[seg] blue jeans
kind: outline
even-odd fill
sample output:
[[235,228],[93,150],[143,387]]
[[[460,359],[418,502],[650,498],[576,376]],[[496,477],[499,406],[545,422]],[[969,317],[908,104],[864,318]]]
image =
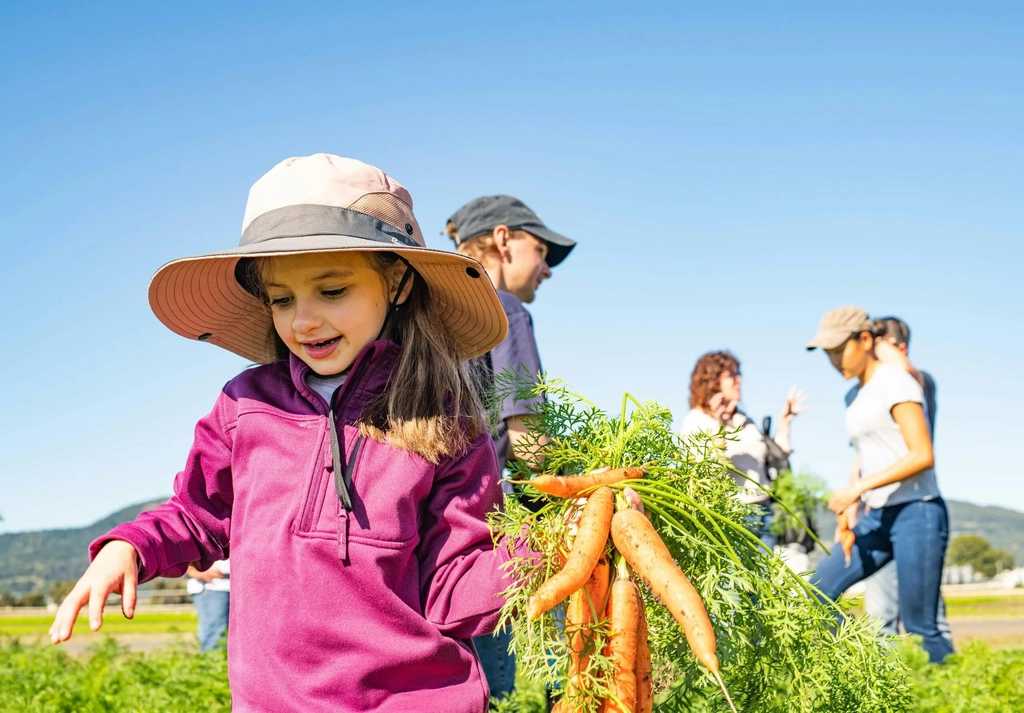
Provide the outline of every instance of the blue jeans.
[[492,697],[500,697],[512,692],[514,688],[516,667],[514,654],[509,653],[509,645],[511,641],[511,630],[506,629],[497,631],[492,635],[479,636],[473,639]]
[[202,592],[191,596],[197,611],[198,621],[198,630],[197,634],[201,653],[216,648],[219,644],[221,636],[227,631],[229,615],[229,592],[206,589]]
[[[864,608],[866,615],[881,622],[881,633],[896,636],[899,632],[899,616],[898,575],[895,560],[883,567],[865,582]],[[953,641],[950,627],[947,618],[944,598],[940,595],[937,613],[937,627],[941,635],[952,645]]]
[[856,540],[849,567],[845,567],[845,558],[841,548],[833,547],[831,556],[821,562],[811,581],[829,599],[836,601],[847,588],[873,574],[894,558],[898,565],[899,613],[908,632],[920,635],[931,662],[940,662],[953,652],[953,647],[937,629],[937,615],[943,563],[948,539],[948,514],[944,501],[939,498],[932,500],[919,500],[869,511],[858,522],[854,529]]

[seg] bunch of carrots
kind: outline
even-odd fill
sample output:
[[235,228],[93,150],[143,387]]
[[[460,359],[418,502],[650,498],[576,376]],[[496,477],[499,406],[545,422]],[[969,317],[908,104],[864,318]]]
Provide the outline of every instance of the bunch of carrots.
[[557,498],[587,498],[562,569],[542,583],[529,600],[526,614],[531,622],[566,601],[565,633],[568,656],[568,685],[555,710],[566,713],[582,711],[593,698],[580,689],[588,666],[588,643],[594,640],[592,629],[606,625],[608,633],[604,653],[614,664],[603,686],[608,692],[602,703],[604,711],[618,713],[647,713],[653,710],[652,665],[644,603],[636,582],[641,582],[679,624],[696,659],[713,674],[731,707],[735,710],[719,671],[715,634],[702,599],[674,559],[648,518],[609,486],[644,477],[644,468],[626,467],[572,476],[539,475],[528,483],[541,492]]

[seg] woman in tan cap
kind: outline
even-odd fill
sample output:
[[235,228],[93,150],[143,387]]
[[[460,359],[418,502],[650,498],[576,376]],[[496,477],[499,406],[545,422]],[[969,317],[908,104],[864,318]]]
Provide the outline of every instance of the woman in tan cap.
[[196,429],[194,445],[167,504],[111,531],[91,544],[92,564],[59,609],[50,633],[54,643],[68,639],[79,610],[88,602],[91,627],[98,630],[106,597],[118,590],[126,617],[134,615],[136,585],[158,576],[181,576],[192,562],[201,571],[230,555],[232,580],[228,654],[233,711],[485,711],[488,690],[470,639],[495,629],[508,580],[506,547],[495,549],[484,516],[501,501],[494,447],[464,362],[499,345],[507,330],[503,308],[479,263],[462,255],[426,249],[407,190],[380,170],[351,159],[319,154],[281,162],[250,190],[239,248],[173,261],[158,271],[150,287],[150,302],[159,319],[181,336],[217,345],[258,363],[230,381]]
[[925,398],[920,384],[905,370],[877,359],[875,326],[865,310],[855,307],[843,307],[827,313],[808,349],[822,348],[835,368],[845,377],[858,382],[846,395],[846,419],[850,440],[857,452],[862,478],[833,493],[828,506],[837,513],[855,509],[861,499],[870,508],[854,527],[856,538],[849,564],[838,546],[820,565],[811,581],[829,598],[835,601],[849,587],[874,573],[894,558],[898,562],[899,613],[908,632],[920,635],[931,662],[942,662],[953,648],[941,634],[936,623],[943,563],[948,539],[948,513],[937,484],[931,438],[924,408]]

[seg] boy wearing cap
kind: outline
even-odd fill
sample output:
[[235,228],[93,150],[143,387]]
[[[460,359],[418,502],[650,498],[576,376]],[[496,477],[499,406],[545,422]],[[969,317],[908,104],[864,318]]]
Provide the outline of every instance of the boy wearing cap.
[[[510,369],[528,380],[535,380],[541,371],[540,358],[534,334],[532,317],[522,304],[532,303],[540,283],[551,276],[551,269],[563,261],[573,249],[575,242],[547,228],[536,214],[518,199],[505,195],[480,197],[464,205],[447,220],[446,232],[454,242],[458,252],[479,261],[494,285],[509,322],[508,334],[500,344],[482,358],[489,378]],[[529,431],[523,420],[543,401],[540,397],[519,401],[509,395],[498,406],[493,437],[500,466],[517,457],[529,457],[524,439]],[[512,691],[514,686],[515,666],[514,656],[508,654],[509,632],[500,631],[493,635],[474,639],[492,694],[497,697]],[[502,483],[506,493],[511,492],[509,483]]]

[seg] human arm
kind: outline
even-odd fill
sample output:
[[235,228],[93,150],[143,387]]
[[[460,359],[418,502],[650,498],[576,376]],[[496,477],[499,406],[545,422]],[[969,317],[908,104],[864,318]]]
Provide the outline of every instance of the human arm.
[[778,444],[787,455],[791,454],[793,450],[790,439],[791,424],[797,415],[807,410],[805,391],[793,386],[788,394],[784,405],[779,417],[776,433],[773,440]]
[[541,450],[550,440],[545,436],[531,435],[524,416],[512,416],[506,419],[506,427],[510,445],[510,457],[526,461],[532,469],[538,470],[543,466],[540,462]]
[[880,338],[875,340],[875,353],[877,358],[883,363],[892,365],[907,372],[923,387],[924,385],[924,377],[913,365],[907,356],[888,340],[883,338]]
[[892,408],[892,415],[899,428],[908,449],[907,453],[888,467],[867,477],[862,477],[856,482],[834,493],[830,499],[829,506],[834,512],[838,512],[855,504],[867,491],[909,478],[933,466],[934,458],[931,440],[922,405],[918,402],[908,401],[896,404]]
[[190,577],[206,583],[208,583],[216,579],[223,579],[225,574],[218,564],[214,564],[207,571],[201,571],[189,564],[186,574]]
[[134,612],[136,585],[159,576],[181,577],[193,562],[201,569],[207,569],[217,561],[227,558],[231,507],[233,496],[230,468],[231,444],[228,428],[234,425],[235,402],[222,393],[212,412],[197,424],[194,443],[185,468],[175,479],[175,493],[169,501],[154,510],[143,513],[134,521],[120,525],[93,542],[89,548],[91,564],[58,609],[51,631],[51,640],[55,643],[69,639],[81,608],[88,604],[90,625],[95,631],[101,626],[104,605],[110,593],[121,592],[124,615],[130,619]]
[[527,422],[531,414],[535,413],[543,407],[544,397],[540,394],[521,393],[531,389],[540,379],[542,369],[530,315],[514,297],[506,295],[501,298],[509,321],[509,328],[506,338],[490,353],[490,362],[501,399],[497,404],[496,418],[504,424],[507,441],[507,452],[498,452],[499,468],[504,465],[504,459],[519,459],[527,461],[534,470],[538,467],[538,447],[547,441],[538,443],[536,437],[530,435]]

